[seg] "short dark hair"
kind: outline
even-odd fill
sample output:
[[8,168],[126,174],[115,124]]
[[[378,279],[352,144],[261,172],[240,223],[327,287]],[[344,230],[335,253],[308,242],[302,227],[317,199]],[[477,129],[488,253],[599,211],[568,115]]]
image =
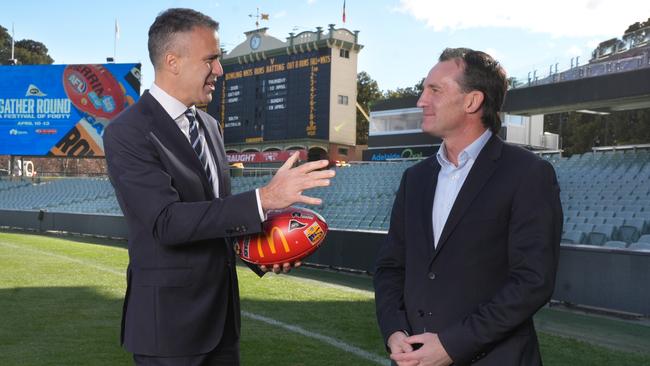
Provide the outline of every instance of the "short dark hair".
[[506,73],[502,66],[493,58],[485,52],[478,51],[467,48],[446,48],[439,57],[439,62],[453,60],[457,62],[462,61],[462,65],[463,71],[461,80],[457,80],[463,92],[469,92],[474,90],[481,91],[485,97],[482,106],[482,121],[483,125],[491,130],[495,134],[499,132],[501,127],[501,121],[499,114],[504,101],[506,92],[508,87]]
[[190,32],[195,27],[204,27],[216,30],[217,32],[219,24],[209,16],[191,9],[181,8],[170,8],[159,14],[149,29],[148,36],[148,47],[150,60],[155,67],[160,59],[169,48],[174,35],[178,33]]

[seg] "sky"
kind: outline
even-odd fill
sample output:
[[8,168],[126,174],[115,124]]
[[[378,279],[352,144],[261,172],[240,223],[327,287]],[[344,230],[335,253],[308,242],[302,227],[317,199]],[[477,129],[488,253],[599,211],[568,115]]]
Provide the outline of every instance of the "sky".
[[550,64],[562,71],[570,68],[572,58],[578,57],[581,65],[587,63],[593,50],[600,42],[616,37],[620,38],[628,25],[638,21],[642,22],[650,18],[650,1],[628,0],[518,0],[464,0],[460,1],[418,0],[377,0],[373,1],[345,0],[346,23],[342,22],[343,0],[230,0],[85,1],[73,0],[44,1],[30,0],[12,1],[0,0],[0,25],[11,31],[13,23],[16,40],[31,39],[44,43],[56,64],[89,63],[104,63],[107,57],[114,55],[115,21],[120,25],[116,51],[116,63],[142,62],[142,89],[151,86],[154,74],[147,54],[147,31],[158,13],[172,7],[193,8],[212,17],[220,23],[219,35],[222,47],[231,50],[245,40],[244,32],[255,29],[255,18],[248,16],[257,12],[269,14],[269,20],[261,21],[260,27],[268,27],[268,34],[284,41],[290,32],[315,31],[317,26],[327,29],[329,24],[359,32],[359,43],[364,46],[359,55],[358,71],[365,71],[378,83],[381,90],[413,86],[425,77],[445,47],[467,47],[484,51],[496,58],[506,69],[509,75],[525,81],[534,71],[538,77],[548,76]]

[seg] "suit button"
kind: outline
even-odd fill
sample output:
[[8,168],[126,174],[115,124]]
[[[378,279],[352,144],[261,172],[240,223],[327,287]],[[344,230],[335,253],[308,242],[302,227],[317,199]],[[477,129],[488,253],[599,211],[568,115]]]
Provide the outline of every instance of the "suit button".
[[428,277],[430,280],[434,280],[436,278],[436,274],[432,272],[431,271],[428,275]]

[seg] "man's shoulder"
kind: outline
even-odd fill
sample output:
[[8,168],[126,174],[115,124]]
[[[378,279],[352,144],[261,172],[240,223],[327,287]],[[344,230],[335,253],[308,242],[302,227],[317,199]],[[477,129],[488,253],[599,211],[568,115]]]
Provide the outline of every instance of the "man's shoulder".
[[510,160],[514,160],[515,162],[528,163],[528,164],[537,162],[543,160],[536,154],[529,150],[517,145],[505,142],[503,143],[502,153],[503,157]]
[[142,100],[142,96],[137,102],[128,107],[114,118],[107,127],[107,132],[116,128],[121,128],[143,130],[148,128],[152,119],[152,112],[151,107],[146,99]]

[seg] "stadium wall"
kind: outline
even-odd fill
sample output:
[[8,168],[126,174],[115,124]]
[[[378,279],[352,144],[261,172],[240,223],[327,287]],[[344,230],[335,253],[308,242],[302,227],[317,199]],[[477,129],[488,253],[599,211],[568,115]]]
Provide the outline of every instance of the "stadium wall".
[[[642,315],[650,318],[650,292],[638,290],[645,284],[650,283],[650,252],[634,251],[580,245],[562,244],[558,272],[553,300],[573,304]],[[61,213],[41,211],[20,211],[0,210],[0,228],[17,228],[40,232],[52,231],[78,233],[119,238],[126,238],[128,234],[125,219],[121,216]],[[352,269],[370,274],[374,271],[374,262],[378,246],[385,240],[385,232],[350,231],[331,229],[323,246],[309,258],[306,262],[337,269]]]

